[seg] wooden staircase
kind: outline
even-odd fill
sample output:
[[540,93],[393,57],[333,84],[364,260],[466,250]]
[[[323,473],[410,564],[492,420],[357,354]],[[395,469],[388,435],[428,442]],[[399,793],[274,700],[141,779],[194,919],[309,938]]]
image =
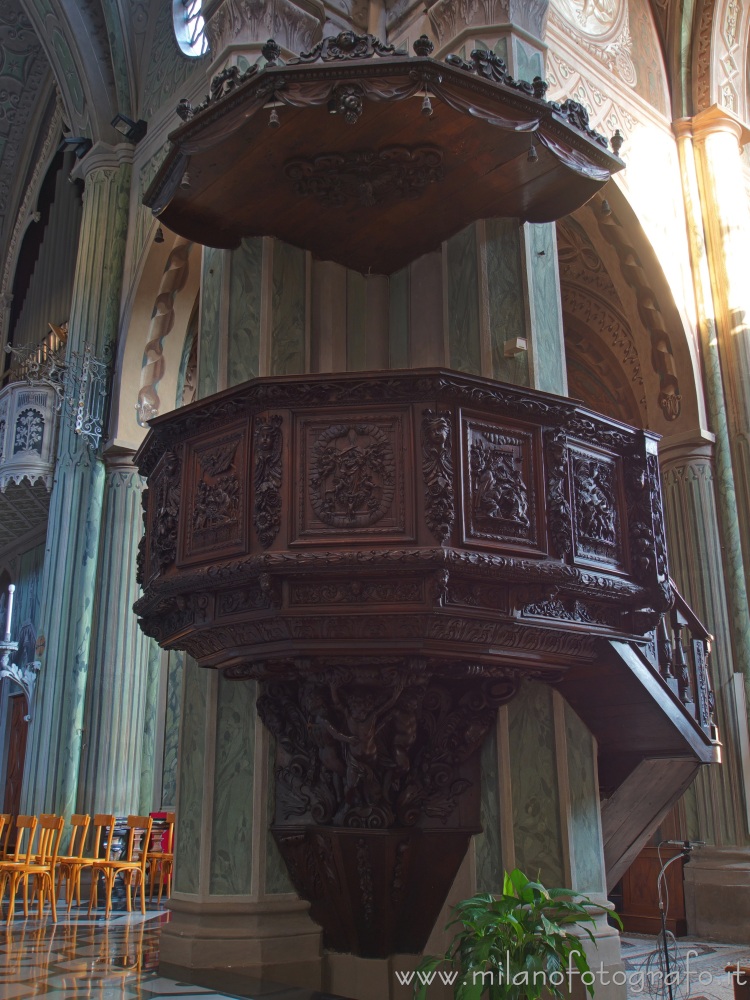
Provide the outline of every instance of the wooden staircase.
[[[708,665],[711,637],[673,585],[674,603],[648,644],[602,639],[597,661],[572,668],[560,682],[559,690],[590,728],[598,742],[603,838],[608,890],[616,884],[680,796],[686,791],[701,766],[720,762],[720,746],[713,718],[713,704]],[[686,644],[682,638],[686,629],[690,637]]]

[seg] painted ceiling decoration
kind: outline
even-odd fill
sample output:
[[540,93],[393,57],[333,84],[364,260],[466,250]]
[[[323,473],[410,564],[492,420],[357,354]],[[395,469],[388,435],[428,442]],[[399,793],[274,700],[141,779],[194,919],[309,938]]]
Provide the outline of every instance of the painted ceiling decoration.
[[5,0],[0,6],[0,234],[5,235],[9,224],[8,217],[15,213],[14,199],[21,196],[15,191],[16,178],[27,171],[24,155],[29,136],[29,128],[37,107],[37,99],[49,72],[49,67],[32,25],[16,0]]

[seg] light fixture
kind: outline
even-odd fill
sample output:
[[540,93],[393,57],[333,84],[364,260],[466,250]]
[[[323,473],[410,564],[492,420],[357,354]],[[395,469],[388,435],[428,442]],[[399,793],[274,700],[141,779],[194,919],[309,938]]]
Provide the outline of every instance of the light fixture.
[[432,116],[433,112],[431,101],[429,95],[425,88],[425,93],[422,104],[421,111],[424,116],[428,117]]
[[602,199],[600,206],[600,212],[602,217],[606,217],[612,214],[612,210],[607,199]]
[[182,178],[180,182],[180,189],[186,190],[190,188],[191,184],[189,173],[186,169],[183,174]]
[[135,144],[145,137],[147,129],[147,122],[141,118],[137,122],[124,115],[118,113],[111,121],[111,125],[127,139]]
[[269,127],[278,128],[280,124],[280,121],[278,113],[275,107],[271,109],[268,123]]
[[93,144],[90,138],[82,136],[67,136],[62,139],[57,151],[62,152],[68,150],[73,152],[79,161],[91,150]]
[[531,136],[531,142],[527,157],[528,162],[534,162],[538,161],[538,154],[534,142],[533,135]]
[[154,238],[154,243],[159,244],[164,243],[165,239],[163,230],[161,226],[159,226],[156,231]]

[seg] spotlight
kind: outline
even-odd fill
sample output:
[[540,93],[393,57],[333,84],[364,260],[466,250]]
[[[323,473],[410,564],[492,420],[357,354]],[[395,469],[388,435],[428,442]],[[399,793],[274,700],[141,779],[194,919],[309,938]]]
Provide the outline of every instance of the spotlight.
[[606,217],[612,214],[612,210],[607,199],[603,199],[600,205],[600,212],[602,217]]
[[278,128],[280,124],[280,121],[278,113],[273,107],[270,113],[268,124],[270,128]]
[[164,243],[165,239],[163,230],[161,226],[159,226],[155,234],[154,239],[154,243],[159,244]]
[[182,178],[180,182],[180,188],[185,190],[189,189],[191,184],[189,174],[186,169],[183,174]]
[[111,125],[127,139],[136,144],[145,136],[147,129],[147,122],[141,118],[137,122],[124,115],[118,113],[111,121]]
[[527,157],[528,162],[534,162],[538,161],[538,154],[532,137],[530,146]]
[[69,136],[63,138],[58,148],[58,152],[69,150],[73,152],[79,161],[91,150],[93,144],[91,138],[80,136]]
[[433,114],[433,110],[431,102],[429,95],[426,92],[422,103],[421,112],[424,116],[429,117]]

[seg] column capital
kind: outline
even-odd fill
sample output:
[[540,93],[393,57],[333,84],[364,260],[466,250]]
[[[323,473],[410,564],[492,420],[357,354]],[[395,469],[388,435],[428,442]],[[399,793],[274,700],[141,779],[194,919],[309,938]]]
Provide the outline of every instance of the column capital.
[[715,434],[700,428],[664,438],[659,443],[659,460],[662,468],[669,467],[691,461],[699,460],[710,461],[713,455]]
[[134,146],[129,143],[121,143],[113,146],[100,141],[95,144],[82,160],[77,161],[69,176],[73,179],[84,180],[95,170],[117,170],[123,165],[132,163],[134,155]]
[[104,462],[108,472],[118,470],[135,471],[135,466],[133,460],[137,449],[124,442],[117,440],[107,442],[103,451]]
[[[690,121],[693,138],[698,141],[704,140],[710,136],[719,133],[726,133],[735,137],[739,145],[743,146],[750,141],[750,130],[737,115],[727,109],[714,105],[696,115],[691,119],[680,119],[674,123],[673,128],[677,126],[682,127],[681,122]],[[675,131],[676,136],[680,137],[680,133]]]

